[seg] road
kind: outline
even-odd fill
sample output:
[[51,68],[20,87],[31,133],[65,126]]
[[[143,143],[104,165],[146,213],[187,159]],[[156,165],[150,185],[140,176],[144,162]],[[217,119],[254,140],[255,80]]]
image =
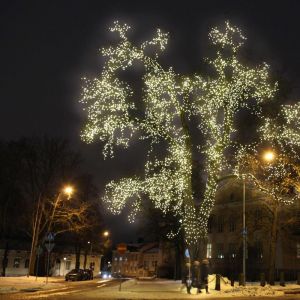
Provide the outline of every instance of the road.
[[[208,295],[204,294],[192,295],[181,295],[177,292],[165,293],[162,289],[158,287],[154,290],[144,290],[139,293],[136,293],[132,298],[133,294],[126,294],[126,286],[121,290],[125,292],[118,292],[119,280],[102,280],[96,279],[92,281],[70,282],[66,282],[60,287],[46,290],[29,292],[21,292],[10,294],[4,294],[0,295],[0,300],[43,300],[47,299],[52,300],[94,300],[99,299],[104,300],[115,299],[143,299],[152,300],[156,299],[165,300],[170,300],[174,299],[178,300],[195,299],[199,300],[202,299],[214,300],[229,299],[228,297],[221,297],[221,294],[216,297],[212,294]],[[253,300],[254,297],[257,300],[300,300],[300,294],[293,295],[275,296],[237,297],[229,297],[241,300]]]
[[62,286],[63,287],[51,289],[39,291],[31,291],[14,293],[8,294],[4,294],[0,295],[0,300],[13,300],[46,299],[56,300],[57,299],[72,299],[76,298],[81,299],[88,299],[88,295],[94,293],[98,290],[102,288],[106,288],[120,285],[118,280],[103,280],[95,279],[91,281],[67,282]]

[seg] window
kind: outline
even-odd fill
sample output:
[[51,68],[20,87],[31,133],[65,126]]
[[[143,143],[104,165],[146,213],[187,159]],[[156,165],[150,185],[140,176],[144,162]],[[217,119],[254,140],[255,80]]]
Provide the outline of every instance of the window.
[[149,265],[149,261],[144,261],[144,269],[148,269]]
[[222,243],[218,243],[217,246],[217,258],[223,259],[224,257],[224,245]]
[[234,217],[232,215],[229,219],[229,231],[231,232],[235,232],[236,228],[236,221]]
[[24,268],[28,268],[29,266],[29,259],[26,259],[25,261]]
[[66,262],[66,270],[70,270],[71,266],[71,262],[72,261],[68,260]]
[[223,232],[224,228],[224,218],[223,216],[219,216],[218,219],[218,232],[221,233]]
[[297,243],[297,258],[300,259],[300,243]]
[[208,233],[212,233],[214,218],[214,217],[215,216],[211,215],[208,220]]
[[262,259],[263,257],[263,243],[260,241],[256,241],[255,244],[256,256],[258,259]]
[[206,258],[211,258],[212,256],[212,244],[211,243],[207,243],[206,256]]
[[14,261],[13,267],[15,268],[19,268],[20,267],[20,263],[21,259],[19,258],[15,258]]
[[237,254],[236,251],[236,244],[234,243],[229,243],[229,249],[228,247],[229,257],[231,258],[235,258]]

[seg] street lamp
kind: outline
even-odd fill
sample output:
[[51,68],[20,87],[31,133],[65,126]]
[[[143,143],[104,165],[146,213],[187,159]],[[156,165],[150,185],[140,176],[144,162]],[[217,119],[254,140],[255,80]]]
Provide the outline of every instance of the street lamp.
[[[243,228],[242,232],[243,238],[243,277],[244,275],[243,281],[243,285],[245,285],[246,281],[246,263],[247,243],[247,238],[246,219],[246,186],[245,182],[246,176],[248,174],[242,174],[243,186]],[[274,151],[270,150],[266,150],[268,151],[265,151],[262,157],[263,157],[263,160],[269,163],[270,163],[275,159],[275,155]],[[252,176],[255,178],[253,175]]]
[[69,200],[74,190],[72,186],[65,186],[63,190],[60,192],[59,193],[54,204],[54,206],[51,216],[48,228],[48,232],[50,232],[52,223],[53,221],[53,217],[54,217],[57,206],[60,200],[60,195],[61,197],[62,192],[68,196],[68,198]]
[[107,230],[103,232],[103,236],[106,237],[110,236],[109,235],[109,230],[108,232]]
[[273,151],[269,150],[265,152],[264,151],[263,157],[264,161],[268,162],[272,162],[275,158],[275,153]]

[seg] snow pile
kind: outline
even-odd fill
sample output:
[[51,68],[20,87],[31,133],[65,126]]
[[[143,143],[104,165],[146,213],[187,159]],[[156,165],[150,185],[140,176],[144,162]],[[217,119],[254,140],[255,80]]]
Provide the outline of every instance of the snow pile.
[[226,293],[230,293],[234,296],[274,296],[283,295],[283,292],[274,290],[270,285],[266,285],[265,287],[257,286],[238,286],[233,288],[232,291],[223,291]]

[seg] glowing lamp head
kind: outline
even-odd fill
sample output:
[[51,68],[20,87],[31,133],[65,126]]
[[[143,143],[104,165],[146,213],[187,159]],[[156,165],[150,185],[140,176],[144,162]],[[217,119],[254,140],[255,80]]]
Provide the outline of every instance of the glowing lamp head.
[[109,236],[109,232],[108,231],[104,231],[103,234],[104,237],[108,237]]
[[263,158],[266,162],[272,162],[274,160],[275,156],[274,152],[272,151],[268,151],[264,153]]
[[70,195],[71,196],[73,192],[73,188],[71,186],[67,186],[64,188],[64,192],[70,199]]

